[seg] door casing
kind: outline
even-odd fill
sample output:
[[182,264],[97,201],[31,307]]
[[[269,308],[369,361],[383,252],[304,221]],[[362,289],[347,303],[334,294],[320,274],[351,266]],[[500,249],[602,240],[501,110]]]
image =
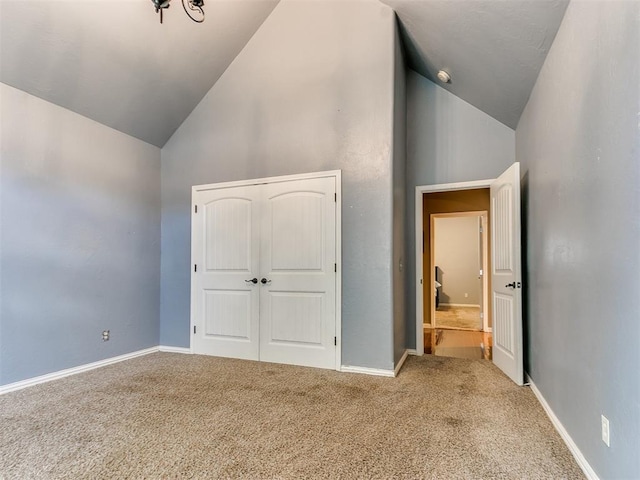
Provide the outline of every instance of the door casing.
[[[341,170],[328,171],[253,179],[193,186],[192,193],[191,215],[195,214],[194,193],[216,189],[284,182],[307,179],[331,177],[335,178],[336,186],[336,214],[335,218],[336,224],[336,267],[335,322],[336,347],[335,354],[335,370],[341,370],[341,351],[342,347],[341,334],[341,295],[342,291],[341,278],[342,267],[341,258],[341,224],[341,198]],[[195,303],[194,298],[194,276],[191,275],[190,332],[192,332],[196,322],[194,307]],[[191,250],[191,264],[195,264],[195,248],[192,237]],[[192,337],[190,333],[190,352],[193,354]]]

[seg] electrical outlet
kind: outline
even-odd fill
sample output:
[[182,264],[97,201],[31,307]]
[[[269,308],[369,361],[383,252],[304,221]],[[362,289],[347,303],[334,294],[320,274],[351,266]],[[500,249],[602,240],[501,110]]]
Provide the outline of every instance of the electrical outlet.
[[606,447],[610,447],[610,433],[609,420],[603,415],[601,415],[602,437],[602,441],[608,446]]
[[108,341],[110,337],[110,331],[108,330],[104,330],[102,333],[102,337],[103,341]]
[[466,298],[468,298],[468,293],[465,293],[464,296]]

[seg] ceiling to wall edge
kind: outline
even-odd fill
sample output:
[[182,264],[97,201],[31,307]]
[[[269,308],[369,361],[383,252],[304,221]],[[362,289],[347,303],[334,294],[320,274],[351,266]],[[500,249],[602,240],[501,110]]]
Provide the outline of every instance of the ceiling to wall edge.
[[[275,0],[275,4],[273,8],[255,30],[233,58],[224,68],[222,72],[208,90],[203,94],[194,107],[177,126],[164,142],[156,144],[141,138],[129,132],[103,124],[120,132],[161,149],[162,150],[167,144],[206,96],[215,86],[218,82],[227,72],[229,68],[245,50],[257,33],[272,16],[281,3],[281,0]],[[379,3],[390,9],[394,12],[394,17],[398,31],[400,40],[400,44],[405,60],[405,70],[410,71],[432,82],[438,87],[443,88],[441,85],[419,72],[412,66],[410,50],[412,48],[410,39],[407,38],[402,22],[395,9],[384,2],[380,0],[375,0]],[[490,115],[471,103],[448,90],[444,89],[453,95],[494,119],[504,125],[504,123]],[[75,112],[80,115],[102,124],[101,122],[81,113]],[[12,87],[20,89],[20,87],[4,81],[3,83]],[[513,130],[515,129],[506,124],[506,126]]]
[[273,14],[275,10],[279,7],[281,0],[275,0],[275,6],[271,11],[264,19],[249,38],[247,41],[238,52],[236,56],[231,60],[211,87],[203,95],[195,106],[177,127],[164,143],[164,144],[158,147],[162,150],[168,144],[171,139],[187,120],[194,110],[199,106],[202,101],[216,85],[247,47],[255,36],[267,21]]
[[[511,130],[515,131],[515,129],[496,118],[485,112],[475,105],[451,92],[418,71],[412,67],[409,49],[413,47],[400,18],[394,8],[386,4],[381,0],[375,0],[380,4],[391,9],[393,12],[400,40],[400,47],[404,58],[405,72],[412,72],[426,80],[431,82],[437,87],[448,92],[450,94],[503,125]],[[259,26],[234,58],[228,65],[209,90],[202,97],[194,109],[195,110],[199,104],[220,80],[235,61],[247,47],[253,38],[273,14],[280,4],[282,0],[276,0],[277,2],[274,8]],[[181,127],[193,110],[174,131],[165,142],[162,146],[158,146],[161,150],[166,145]]]

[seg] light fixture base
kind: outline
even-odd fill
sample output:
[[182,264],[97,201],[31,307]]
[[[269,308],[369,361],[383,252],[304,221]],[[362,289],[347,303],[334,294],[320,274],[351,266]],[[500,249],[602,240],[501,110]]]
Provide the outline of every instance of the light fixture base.
[[[205,15],[203,7],[205,2],[202,0],[181,0],[185,12],[191,20],[197,23],[203,23]],[[152,0],[155,7],[155,12],[160,14],[160,23],[163,23],[163,10],[168,9],[170,5],[169,4],[171,0]]]

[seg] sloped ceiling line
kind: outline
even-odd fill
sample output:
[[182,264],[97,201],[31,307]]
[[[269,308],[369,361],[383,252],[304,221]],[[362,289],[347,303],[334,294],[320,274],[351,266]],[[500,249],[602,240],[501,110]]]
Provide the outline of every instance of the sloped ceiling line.
[[[220,77],[277,5],[279,0],[218,0],[207,2],[207,20],[201,24],[194,24],[184,15],[166,15],[161,26],[149,0],[112,0],[54,2],[42,0],[3,0],[0,4],[0,81],[157,146],[162,147]],[[452,83],[441,86],[508,126],[515,129],[560,24],[569,0],[380,0],[397,12],[411,68],[438,84],[435,73],[444,67],[452,74]]]
[[73,0],[62,2],[35,0],[3,0],[0,4],[0,81],[157,146],[161,148],[210,89],[277,5],[278,0],[218,0],[207,2],[207,21],[196,25],[184,14],[165,15],[163,24],[159,23],[150,0],[94,1]]
[[[401,33],[408,55],[409,67],[511,128],[515,129],[537,79],[540,70],[557,32],[570,0],[520,0],[506,1],[484,0],[380,0],[395,10],[401,25]],[[436,79],[438,69],[446,69],[452,76],[451,84],[443,84]]]

